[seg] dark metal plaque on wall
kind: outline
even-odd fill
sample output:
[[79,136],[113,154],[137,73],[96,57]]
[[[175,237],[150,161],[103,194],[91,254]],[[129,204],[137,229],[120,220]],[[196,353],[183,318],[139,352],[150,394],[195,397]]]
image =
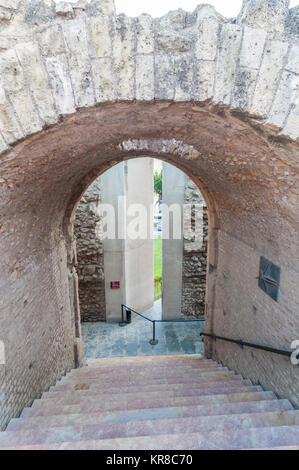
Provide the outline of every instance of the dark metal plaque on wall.
[[273,299],[278,302],[279,287],[280,283],[280,267],[275,265],[265,258],[261,256],[260,260],[260,264],[258,282],[259,287],[265,292]]

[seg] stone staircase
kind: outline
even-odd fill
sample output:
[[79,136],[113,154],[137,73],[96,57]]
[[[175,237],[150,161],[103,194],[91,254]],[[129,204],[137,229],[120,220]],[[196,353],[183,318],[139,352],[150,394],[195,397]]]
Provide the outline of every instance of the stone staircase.
[[278,400],[272,392],[268,392],[214,362],[197,355],[183,356],[137,357],[98,359],[88,361],[87,367],[73,370],[64,377],[29,408],[24,409],[20,418],[12,420],[5,432],[0,433],[0,449],[92,449],[113,450],[154,449],[177,450],[208,449],[274,449],[299,449],[299,411],[295,410],[287,399]]

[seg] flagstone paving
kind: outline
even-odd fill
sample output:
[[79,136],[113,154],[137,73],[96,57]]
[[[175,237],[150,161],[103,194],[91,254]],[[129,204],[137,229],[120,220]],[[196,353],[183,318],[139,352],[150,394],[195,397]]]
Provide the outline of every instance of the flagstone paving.
[[[84,348],[84,361],[88,358],[134,356],[155,355],[159,356],[164,355],[199,354],[204,354],[204,347],[202,339],[200,335],[204,328],[204,322],[160,323],[156,323],[156,337],[159,341],[157,345],[153,346],[148,342],[152,336],[152,323],[136,315],[132,317],[132,322],[124,327],[120,327],[117,323],[107,323],[103,322],[87,323],[82,323],[82,332]],[[149,318],[157,320],[161,318],[160,301],[155,303],[155,307],[143,313]]]

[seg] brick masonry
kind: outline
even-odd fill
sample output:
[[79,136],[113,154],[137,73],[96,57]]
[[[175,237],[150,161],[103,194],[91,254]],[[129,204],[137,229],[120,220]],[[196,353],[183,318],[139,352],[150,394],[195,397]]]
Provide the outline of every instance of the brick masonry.
[[[104,170],[131,156],[156,156],[176,165],[196,182],[206,200],[209,214],[208,281],[205,330],[286,349],[299,335],[298,298],[299,233],[298,154],[298,7],[288,10],[288,0],[246,0],[237,19],[225,19],[209,5],[201,5],[192,13],[177,11],[155,20],[146,14],[134,19],[115,15],[113,0],[102,0],[64,10],[52,3],[6,0],[0,4],[0,224],[1,273],[0,284],[0,338],[6,345],[6,364],[1,373],[0,397],[1,403],[0,424],[1,428],[37,395],[51,385],[70,368],[80,364],[80,332],[75,251],[72,227],[74,207],[90,183]],[[299,406],[299,369],[279,356],[239,347],[228,343],[205,341],[206,353]],[[275,302],[256,286],[261,254],[279,265],[282,271],[279,303]]]

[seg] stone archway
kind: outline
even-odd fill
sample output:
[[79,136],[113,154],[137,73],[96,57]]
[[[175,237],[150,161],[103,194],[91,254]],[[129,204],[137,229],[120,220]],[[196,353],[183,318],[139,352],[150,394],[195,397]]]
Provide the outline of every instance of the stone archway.
[[[144,14],[137,20],[115,15],[112,1],[94,2],[85,10],[80,6],[55,14],[54,7],[41,3],[35,11],[25,0],[17,7],[16,2],[7,2],[10,17],[0,24],[4,51],[0,54],[1,90],[0,121],[1,235],[1,329],[6,349],[6,374],[1,384],[1,427],[80,359],[80,330],[70,221],[75,205],[90,182],[115,163],[134,156],[156,156],[176,165],[190,176],[200,188],[207,202],[210,217],[207,331],[277,347],[288,348],[298,330],[298,301],[296,290],[298,283],[298,161],[296,88],[298,81],[292,15],[287,9],[287,2],[277,2],[280,8],[266,12],[271,2],[262,2],[266,15],[260,15],[256,28],[249,24],[257,1],[246,2],[236,25],[219,16],[212,7],[201,6],[192,14],[173,12],[157,21]],[[206,342],[209,355],[298,404],[298,372],[286,359],[220,342]],[[282,268],[280,297],[278,304],[257,287],[257,278],[261,254]]]

